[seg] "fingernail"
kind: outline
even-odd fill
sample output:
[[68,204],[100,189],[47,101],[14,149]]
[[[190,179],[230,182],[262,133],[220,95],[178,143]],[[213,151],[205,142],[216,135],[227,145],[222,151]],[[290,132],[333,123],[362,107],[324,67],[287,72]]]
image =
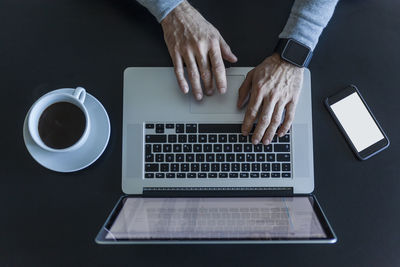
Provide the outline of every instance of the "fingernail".
[[197,100],[201,100],[202,99],[202,95],[200,94],[196,94],[196,96],[195,96]]
[[220,90],[221,94],[225,94],[226,92],[226,88],[221,88]]
[[254,139],[253,142],[254,145],[256,145],[260,142],[259,141],[258,139]]
[[268,145],[270,142],[269,138],[268,140],[267,138],[264,143],[264,145]]

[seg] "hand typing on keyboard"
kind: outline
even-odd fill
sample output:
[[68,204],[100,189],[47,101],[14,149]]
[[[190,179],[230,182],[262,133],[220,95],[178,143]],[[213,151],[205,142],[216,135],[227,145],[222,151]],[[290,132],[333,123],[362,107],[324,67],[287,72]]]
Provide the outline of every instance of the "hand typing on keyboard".
[[251,141],[253,144],[257,144],[261,141],[266,145],[270,144],[281,122],[283,111],[286,110],[284,120],[277,133],[279,137],[285,135],[289,129],[293,121],[296,107],[302,85],[303,73],[303,69],[283,61],[278,54],[274,54],[267,58],[258,66],[249,72],[245,80],[239,89],[238,107],[241,108],[245,105],[247,100],[249,100],[242,127],[242,134],[247,136],[250,132],[256,119],[258,118],[258,122]]

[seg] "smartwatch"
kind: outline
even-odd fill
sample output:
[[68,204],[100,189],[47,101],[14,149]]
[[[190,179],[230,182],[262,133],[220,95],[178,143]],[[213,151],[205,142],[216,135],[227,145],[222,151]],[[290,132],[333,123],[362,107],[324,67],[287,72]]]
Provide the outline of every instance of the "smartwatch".
[[312,57],[312,52],[311,48],[303,44],[296,40],[292,39],[280,39],[274,51],[279,54],[282,59],[296,66],[301,67],[307,67]]

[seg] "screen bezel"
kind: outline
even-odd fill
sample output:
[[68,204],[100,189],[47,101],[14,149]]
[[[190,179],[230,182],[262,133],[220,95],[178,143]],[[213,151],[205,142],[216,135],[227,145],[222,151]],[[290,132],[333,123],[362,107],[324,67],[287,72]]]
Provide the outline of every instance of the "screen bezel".
[[[390,142],[382,128],[371,111],[369,107],[360,93],[356,86],[350,84],[348,87],[334,95],[329,97],[325,99],[325,104],[334,120],[349,144],[353,151],[360,160],[365,160],[371,157],[389,146]],[[373,144],[361,151],[357,151],[357,150],[344,128],[342,126],[336,115],[330,106],[345,98],[353,93],[357,93],[362,102],[373,119],[378,128],[384,137],[384,138]]]
[[290,196],[293,197],[308,197],[308,198],[319,221],[326,235],[326,238],[283,238],[253,239],[232,238],[230,239],[214,239],[210,238],[198,239],[131,239],[125,238],[121,239],[105,239],[108,231],[115,221],[127,198],[139,198],[144,196],[136,195],[127,195],[121,197],[117,203],[95,239],[96,243],[101,244],[156,244],[167,243],[171,244],[184,243],[335,243],[337,240],[336,236],[331,227],[317,200],[314,195],[302,195]]

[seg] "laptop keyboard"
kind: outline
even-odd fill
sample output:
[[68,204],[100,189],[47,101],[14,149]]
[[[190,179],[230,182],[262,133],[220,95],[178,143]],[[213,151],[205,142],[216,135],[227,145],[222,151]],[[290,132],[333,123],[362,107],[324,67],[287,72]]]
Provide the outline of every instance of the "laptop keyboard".
[[292,178],[291,149],[291,143],[290,132],[282,137],[275,136],[269,145],[262,144],[254,145],[250,142],[252,135],[246,136],[241,135],[241,124],[165,123],[145,123],[145,178],[149,179],[176,178],[189,178],[193,179],[210,178],[239,178],[258,179],[262,178],[283,179]]

